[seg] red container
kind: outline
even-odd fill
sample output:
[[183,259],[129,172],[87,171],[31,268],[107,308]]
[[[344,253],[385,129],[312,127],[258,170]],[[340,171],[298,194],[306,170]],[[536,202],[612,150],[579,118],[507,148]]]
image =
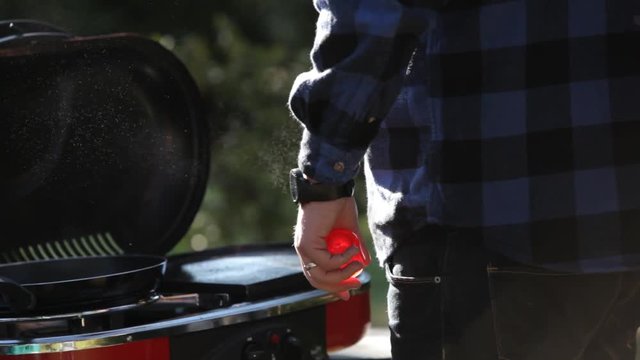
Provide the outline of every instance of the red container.
[[346,348],[355,344],[362,339],[366,331],[370,325],[370,301],[369,292],[367,291],[351,296],[350,300],[333,302],[326,305],[326,345],[328,353]]

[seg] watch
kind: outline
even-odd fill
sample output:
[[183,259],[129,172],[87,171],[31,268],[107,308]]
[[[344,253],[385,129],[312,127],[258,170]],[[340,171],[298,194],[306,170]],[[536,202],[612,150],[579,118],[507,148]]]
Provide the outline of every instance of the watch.
[[296,203],[302,204],[315,201],[326,201],[335,200],[340,198],[353,196],[354,188],[355,183],[353,179],[342,185],[336,185],[320,183],[312,183],[305,179],[301,170],[296,168],[290,171],[290,190],[293,202]]

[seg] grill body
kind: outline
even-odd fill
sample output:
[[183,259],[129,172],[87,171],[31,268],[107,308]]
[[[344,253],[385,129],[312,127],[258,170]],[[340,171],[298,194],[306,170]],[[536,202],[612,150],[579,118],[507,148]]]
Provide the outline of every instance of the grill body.
[[[14,360],[19,359],[122,359],[170,359],[174,360],[213,359],[323,360],[328,358],[328,352],[353,345],[362,337],[369,324],[369,275],[365,272],[358,276],[364,286],[353,293],[349,301],[342,301],[330,294],[309,287],[296,263],[295,251],[288,245],[221,248],[206,253],[167,259],[171,270],[166,275],[167,286],[160,286],[159,300],[121,308],[112,308],[85,313],[49,315],[15,318],[0,318],[0,359]],[[228,283],[221,281],[227,278],[224,271],[217,271],[218,266],[229,270],[230,264],[243,264],[245,258],[259,259],[263,253],[260,262],[269,276],[259,276],[247,280],[242,277]],[[179,270],[194,264],[205,276],[198,278],[190,278]]]

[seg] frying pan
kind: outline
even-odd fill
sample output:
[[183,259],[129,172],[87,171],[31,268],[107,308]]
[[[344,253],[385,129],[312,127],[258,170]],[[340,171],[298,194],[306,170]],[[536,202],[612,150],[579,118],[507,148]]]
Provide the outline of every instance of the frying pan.
[[149,296],[156,290],[165,271],[166,259],[160,256],[144,255],[120,255],[117,256],[82,257],[0,265],[0,315],[34,313],[39,314],[53,312],[77,311],[78,307],[98,309],[134,302]]

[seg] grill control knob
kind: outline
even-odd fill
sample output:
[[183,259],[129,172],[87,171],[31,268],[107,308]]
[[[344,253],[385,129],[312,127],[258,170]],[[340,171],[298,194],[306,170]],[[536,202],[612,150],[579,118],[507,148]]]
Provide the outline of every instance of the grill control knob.
[[269,354],[260,344],[253,342],[248,342],[243,351],[243,355],[242,360],[270,360]]
[[282,353],[284,357],[284,360],[303,360],[303,351],[302,344],[301,340],[297,337],[293,335],[289,334],[290,335],[286,335],[282,342]]

